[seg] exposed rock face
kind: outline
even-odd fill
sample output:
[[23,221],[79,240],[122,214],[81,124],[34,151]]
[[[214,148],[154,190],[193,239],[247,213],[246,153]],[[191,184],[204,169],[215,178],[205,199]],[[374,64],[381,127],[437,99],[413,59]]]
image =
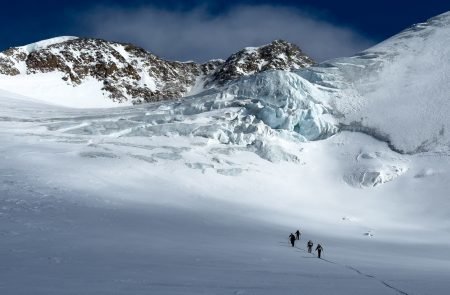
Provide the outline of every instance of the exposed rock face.
[[130,44],[125,44],[96,39],[68,37],[60,37],[21,47],[10,48],[0,54],[0,74],[12,76],[19,75],[29,75],[54,72],[62,73],[61,83],[67,83],[75,87],[90,79],[97,80],[105,96],[117,102],[131,101],[133,104],[187,96],[193,87],[202,89],[223,85],[244,75],[248,75],[271,69],[280,69],[284,70],[295,69],[312,65],[313,61],[308,57],[296,46],[283,41],[275,41],[268,45],[258,48],[247,48],[233,55],[225,61],[221,60],[215,60],[204,63],[166,61],[143,49]]
[[0,54],[0,74],[9,75],[19,75],[20,71],[16,68],[16,64],[25,61],[27,57],[26,53],[17,48],[11,48],[1,53]]
[[261,47],[253,48],[255,47],[246,48],[230,56],[218,70],[213,73],[211,82],[216,82],[220,84],[223,84],[236,79],[242,76],[249,75],[268,70],[291,70],[310,66],[314,64],[314,61],[303,53],[299,47],[293,44],[280,40],[276,40],[269,44]]

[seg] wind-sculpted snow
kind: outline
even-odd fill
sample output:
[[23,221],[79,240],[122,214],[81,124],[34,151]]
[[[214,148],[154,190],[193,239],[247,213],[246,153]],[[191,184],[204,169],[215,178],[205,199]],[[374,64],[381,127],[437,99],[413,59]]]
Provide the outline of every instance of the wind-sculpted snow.
[[380,151],[375,152],[361,152],[356,158],[356,164],[352,170],[351,168],[344,177],[345,182],[354,187],[374,187],[393,180],[405,173],[408,169],[405,160],[400,157]]

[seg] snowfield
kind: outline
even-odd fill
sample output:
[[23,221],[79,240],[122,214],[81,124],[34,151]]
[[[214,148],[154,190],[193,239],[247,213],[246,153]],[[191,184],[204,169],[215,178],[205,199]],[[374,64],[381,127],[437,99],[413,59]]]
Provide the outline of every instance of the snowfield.
[[[303,142],[274,137],[258,146],[221,143],[216,136],[185,134],[191,129],[178,122],[164,122],[153,108],[161,109],[164,105],[98,110],[72,110],[15,99],[9,94],[1,99],[0,214],[3,245],[0,250],[3,263],[0,290],[7,294],[131,294],[277,294],[307,290],[307,294],[446,294],[450,286],[447,279],[450,270],[448,203],[450,165],[448,156],[431,154],[402,155],[390,150],[386,144],[361,133],[342,132],[324,141]],[[191,115],[181,121],[188,125],[221,125],[215,115],[207,112],[205,116]],[[315,258],[304,251],[307,239],[323,243],[326,261]],[[303,231],[301,242],[294,249],[288,246],[287,236],[298,227]],[[151,134],[130,132],[137,118],[147,127],[156,125]]]
[[[71,95],[64,99],[63,106],[77,108],[81,105],[85,108],[100,108],[117,107],[117,103],[113,102],[112,100],[104,99],[100,90],[101,86],[100,82],[94,79],[88,79],[83,84],[76,87],[68,84],[56,83],[64,76],[60,73],[54,71],[53,73],[35,74],[31,77],[25,75],[11,76],[1,76],[0,81],[0,89],[20,89],[20,95],[27,97],[31,97],[42,102],[55,105],[61,105],[61,93],[71,92]],[[124,105],[131,105],[131,103],[124,103]]]
[[[179,100],[118,108],[77,109],[48,104],[64,97],[64,91],[53,93],[43,102],[30,91],[28,97],[0,90],[0,232],[2,239],[0,250],[0,294],[327,294],[448,294],[450,289],[450,145],[448,133],[450,123],[448,94],[450,17],[448,13],[412,28],[354,57],[334,60],[312,68],[293,72],[270,71],[246,77],[217,89],[211,89]],[[309,239],[324,246],[324,259],[319,259],[304,250]],[[301,229],[302,237],[293,249],[288,243],[289,233]]]

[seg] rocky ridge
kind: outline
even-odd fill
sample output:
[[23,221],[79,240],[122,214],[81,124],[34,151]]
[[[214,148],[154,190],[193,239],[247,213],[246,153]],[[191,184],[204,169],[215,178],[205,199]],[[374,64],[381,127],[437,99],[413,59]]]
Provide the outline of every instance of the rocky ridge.
[[61,82],[76,87],[89,79],[97,80],[104,96],[118,103],[131,102],[135,104],[177,98],[189,95],[195,91],[221,86],[240,77],[272,69],[285,70],[296,69],[312,65],[314,62],[301,51],[297,46],[287,42],[279,40],[258,48],[247,48],[232,55],[226,61],[220,60],[212,60],[204,63],[167,61],[137,46],[98,39],[70,37],[59,37],[20,47],[14,47],[0,53],[0,75],[14,76],[43,74],[55,72],[61,74]]
[[314,64],[313,60],[302,52],[302,51],[297,45],[281,40],[276,40],[271,43],[260,47],[248,47],[230,56],[212,75],[212,81],[223,85],[228,82],[240,78],[240,77],[250,75],[269,70],[293,70],[308,67]]

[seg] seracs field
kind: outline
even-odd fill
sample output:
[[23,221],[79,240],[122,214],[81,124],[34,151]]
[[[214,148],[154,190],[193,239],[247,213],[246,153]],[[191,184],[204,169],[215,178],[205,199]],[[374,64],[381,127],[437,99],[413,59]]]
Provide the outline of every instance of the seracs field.
[[[0,290],[2,294],[408,294],[448,294],[450,270],[450,83],[450,12],[410,28],[378,45],[352,57],[335,59],[311,67],[289,66],[290,70],[263,70],[264,60],[254,72],[239,68],[257,49],[248,48],[240,53],[244,58],[219,61],[212,72],[196,76],[180,90],[178,98],[131,106],[122,106],[108,94],[103,95],[97,79],[91,102],[84,77],[81,84],[68,86],[58,72],[25,73],[25,68],[16,75],[0,74],[0,219],[1,247]],[[49,76],[49,98],[44,100],[45,90],[34,97],[29,84]],[[324,259],[318,259],[304,250],[309,239],[324,246]],[[288,235],[299,228],[303,236],[293,249],[288,242]],[[124,95],[123,102],[130,104],[140,98]],[[123,79],[110,82],[121,92]],[[81,94],[77,108],[69,108]],[[280,61],[288,57],[276,52]],[[54,41],[39,46],[55,46]],[[220,69],[228,74],[217,76]]]

